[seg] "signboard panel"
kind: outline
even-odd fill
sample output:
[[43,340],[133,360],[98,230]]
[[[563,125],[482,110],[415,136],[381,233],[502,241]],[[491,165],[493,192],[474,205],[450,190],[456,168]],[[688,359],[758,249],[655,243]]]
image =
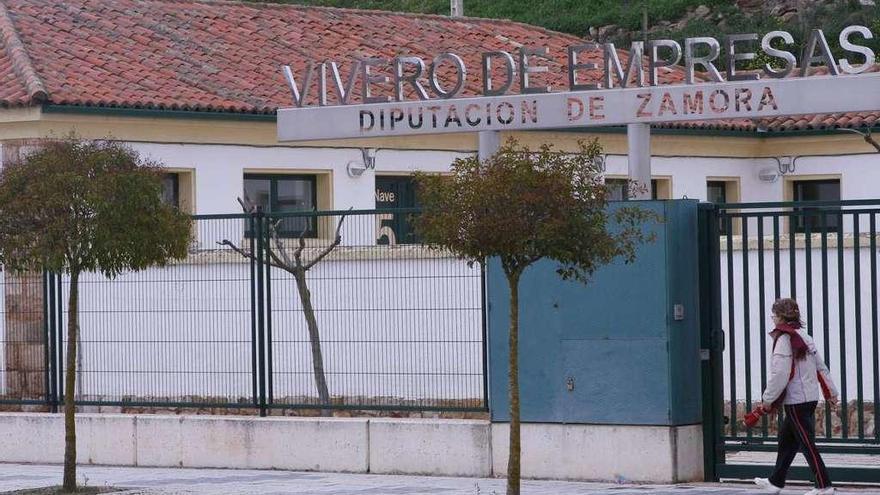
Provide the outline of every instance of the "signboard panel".
[[659,123],[772,117],[786,115],[864,111],[880,111],[880,73],[776,79],[767,78],[754,81],[658,86],[483,97],[279,109],[277,120],[279,141],[355,138],[500,130],[559,129],[598,126],[615,126],[632,123]]

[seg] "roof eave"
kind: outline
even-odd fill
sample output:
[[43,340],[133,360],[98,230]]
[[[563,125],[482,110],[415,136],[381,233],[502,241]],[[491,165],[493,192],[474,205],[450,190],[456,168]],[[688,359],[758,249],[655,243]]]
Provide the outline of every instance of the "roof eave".
[[[228,112],[118,107],[67,105],[46,103],[41,106],[43,113],[114,116],[123,117],[198,119],[255,122],[276,122],[276,114],[260,113]],[[779,131],[768,131],[725,129],[677,128],[661,127],[652,127],[652,133],[656,135],[673,135],[747,138],[774,138],[839,135],[843,134],[839,128],[819,129],[803,129]],[[576,133],[617,134],[626,132],[626,126],[610,126],[606,127],[593,127],[546,129],[542,131]],[[880,132],[880,125],[861,128],[866,131]]]

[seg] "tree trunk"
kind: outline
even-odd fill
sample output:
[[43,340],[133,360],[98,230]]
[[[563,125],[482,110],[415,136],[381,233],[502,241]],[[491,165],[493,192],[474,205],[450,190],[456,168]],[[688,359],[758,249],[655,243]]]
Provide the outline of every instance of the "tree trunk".
[[65,429],[65,446],[63,480],[63,490],[72,492],[76,490],[76,456],[75,407],[74,408],[77,352],[78,318],[78,286],[79,272],[73,271],[71,274],[68,313],[68,338],[66,354],[67,365],[65,381],[64,413]]
[[83,397],[83,386],[84,382],[83,377],[83,372],[84,368],[83,361],[83,345],[79,331],[79,327],[77,327],[76,344],[76,350],[77,354],[76,359],[76,396]]
[[[317,322],[312,304],[310,292],[307,286],[306,275],[306,271],[301,269],[297,269],[294,275],[308,328],[311,350],[314,378],[320,401],[322,405],[330,405],[330,397],[324,369],[323,358]],[[330,409],[322,409],[321,416],[329,416],[332,414]]]
[[510,417],[509,440],[509,453],[507,479],[507,495],[520,495],[521,461],[520,414],[520,396],[518,370],[518,292],[519,274],[508,274],[508,282],[510,291],[509,334],[509,410]]

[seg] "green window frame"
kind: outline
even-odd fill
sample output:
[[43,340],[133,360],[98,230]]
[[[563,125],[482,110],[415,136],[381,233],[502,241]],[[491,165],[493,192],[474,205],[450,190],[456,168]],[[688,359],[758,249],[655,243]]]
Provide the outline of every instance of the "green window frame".
[[[275,213],[302,211],[315,211],[317,204],[317,176],[312,174],[275,174],[245,173],[244,178],[244,192],[250,201],[263,208],[263,211],[270,214]],[[277,232],[280,238],[298,238],[305,229],[305,237],[312,238],[317,237],[317,217],[282,217]],[[291,207],[290,200],[283,199],[279,194],[279,186],[285,182],[305,184],[308,194],[303,199],[303,204],[298,207]],[[255,198],[248,194],[249,185],[248,181],[260,181],[265,182],[262,188],[253,183],[251,189],[262,189],[260,197]],[[249,237],[253,236],[253,232],[248,230],[245,234]],[[291,201],[298,201],[296,198]]]
[[[802,211],[806,213],[795,215],[791,228],[796,233],[805,233],[809,227],[810,232],[817,233],[838,230],[840,217],[834,213],[840,211],[840,207],[812,207],[810,208],[794,208],[798,212]],[[792,180],[793,201],[797,202],[806,201],[840,201],[841,197],[840,179],[806,179],[802,180]],[[814,214],[808,214],[808,212],[817,212]]]

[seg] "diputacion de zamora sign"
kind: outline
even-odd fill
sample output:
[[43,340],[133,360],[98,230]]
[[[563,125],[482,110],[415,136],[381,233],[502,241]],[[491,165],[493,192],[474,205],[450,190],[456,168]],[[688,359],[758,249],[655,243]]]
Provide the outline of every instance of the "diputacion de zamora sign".
[[[298,75],[288,65],[281,68],[292,93],[293,107],[278,110],[278,141],[531,129],[553,129],[645,123],[754,118],[804,114],[880,110],[880,73],[866,73],[875,63],[874,50],[857,42],[874,37],[865,26],[849,26],[840,33],[837,43],[847,57],[836,60],[823,30],[812,30],[800,55],[784,48],[795,43],[791,33],[773,30],[760,38],[761,49],[770,59],[760,70],[741,71],[742,62],[756,59],[756,53],[748,49],[760,40],[757,34],[728,35],[722,40],[710,37],[687,38],[683,45],[671,39],[632,43],[626,63],[622,65],[615,45],[590,42],[567,47],[567,87],[562,90],[535,83],[536,75],[550,71],[541,61],[551,58],[546,47],[522,47],[515,53],[497,51],[482,53],[480,70],[482,97],[460,97],[471,70],[457,53],[440,53],[428,64],[420,57],[368,58],[354,61],[346,78],[335,61],[309,65]],[[684,84],[660,85],[660,71],[677,66],[683,59]],[[583,82],[590,71],[600,72],[600,82]],[[590,52],[600,53],[602,63],[584,62]],[[440,70],[451,72],[454,76],[441,82]],[[355,91],[360,91],[358,104],[349,104]],[[819,65],[825,68],[824,75],[811,75]],[[719,71],[721,53],[728,57]],[[509,94],[517,81],[519,94]],[[327,104],[332,91],[336,104]],[[416,95],[406,101],[405,94]]]

